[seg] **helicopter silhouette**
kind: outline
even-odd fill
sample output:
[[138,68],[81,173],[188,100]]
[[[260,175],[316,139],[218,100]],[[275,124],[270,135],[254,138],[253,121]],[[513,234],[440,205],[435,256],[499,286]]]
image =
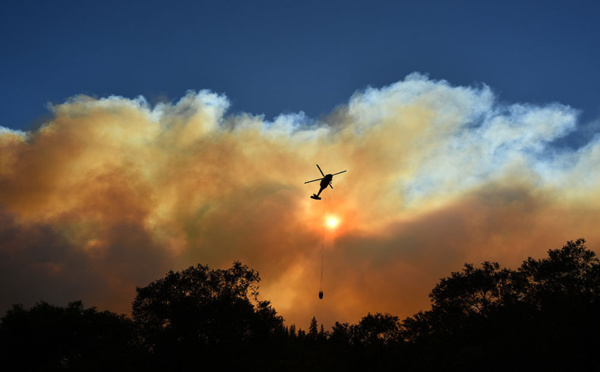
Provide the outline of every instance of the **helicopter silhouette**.
[[317,194],[313,194],[310,198],[317,200],[321,200],[320,194],[327,186],[331,187],[333,190],[333,187],[331,183],[334,175],[340,174],[346,172],[346,170],[337,173],[325,175],[317,163],[316,167],[317,166],[320,172],[323,176],[322,178],[317,179],[305,182],[305,184],[321,180],[320,185],[320,189]]

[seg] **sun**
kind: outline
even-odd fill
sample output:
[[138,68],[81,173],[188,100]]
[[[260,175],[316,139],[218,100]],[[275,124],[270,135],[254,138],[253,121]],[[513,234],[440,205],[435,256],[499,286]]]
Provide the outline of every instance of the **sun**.
[[330,216],[326,218],[326,225],[330,228],[332,229],[335,228],[339,225],[339,219],[336,217],[334,216]]

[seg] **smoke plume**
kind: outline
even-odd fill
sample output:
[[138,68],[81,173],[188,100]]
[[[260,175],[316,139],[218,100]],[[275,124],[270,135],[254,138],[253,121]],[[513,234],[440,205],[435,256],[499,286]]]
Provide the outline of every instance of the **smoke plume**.
[[[261,272],[261,293],[287,321],[306,328],[313,315],[328,327],[335,321],[355,322],[369,312],[387,312],[404,317],[428,308],[428,294],[440,278],[460,269],[464,262],[498,261],[503,266],[514,267],[529,256],[538,257],[570,240],[585,236],[592,250],[599,245],[600,142],[597,136],[577,150],[556,146],[556,141],[579,129],[577,110],[561,104],[534,105],[502,103],[488,86],[457,87],[413,73],[401,81],[380,89],[369,88],[352,96],[347,104],[336,108],[328,116],[315,120],[300,113],[280,116],[271,121],[253,114],[228,114],[229,100],[209,91],[189,92],[177,102],[149,105],[144,98],[112,97],[97,99],[80,95],[52,108],[52,119],[36,131],[22,132],[0,128],[0,307],[3,311],[16,302],[30,305],[39,300],[60,304],[81,298],[85,304],[128,314],[137,287],[162,277],[168,270],[180,270],[198,263],[225,269],[236,259]],[[322,202],[308,198],[318,190],[318,183],[303,184],[320,176],[316,163],[327,173],[348,171],[333,178],[334,190],[324,190]],[[324,217],[335,215],[341,220],[337,229],[324,228]],[[319,301],[322,250],[324,299]]]

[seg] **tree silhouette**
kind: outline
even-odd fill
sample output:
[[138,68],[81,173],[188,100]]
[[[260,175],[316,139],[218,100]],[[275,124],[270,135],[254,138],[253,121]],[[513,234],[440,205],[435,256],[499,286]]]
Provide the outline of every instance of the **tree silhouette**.
[[259,274],[237,261],[227,270],[214,270],[202,265],[171,273],[138,290],[133,305],[133,320],[121,315],[84,308],[81,302],[72,302],[66,307],[56,307],[41,301],[29,310],[17,304],[5,314],[0,325],[0,366],[9,369],[40,371],[69,370],[136,370],[161,371],[250,369],[254,370],[327,371],[331,370],[486,371],[520,370],[587,371],[596,368],[596,354],[600,344],[600,263],[594,252],[586,248],[584,239],[569,242],[561,249],[549,250],[547,257],[540,259],[527,258],[516,270],[506,269],[494,262],[484,262],[478,267],[470,264],[440,280],[430,294],[432,309],[420,312],[400,322],[397,316],[385,313],[369,313],[356,324],[336,322],[329,333],[312,317],[307,333],[292,324],[288,329],[269,302],[258,300]]
[[147,287],[137,289],[137,295],[133,303],[133,319],[144,328],[144,339],[146,347],[156,356],[158,361],[170,359],[169,369],[194,369],[201,361],[205,366],[208,361],[214,362],[216,367],[230,366],[236,361],[243,362],[244,353],[257,352],[259,344],[275,340],[276,333],[284,333],[283,320],[270,305],[269,301],[258,301],[258,284],[260,280],[258,273],[239,262],[234,262],[233,266],[226,270],[210,270],[208,266],[198,265],[179,272],[170,272],[163,278],[151,283]]
[[442,279],[430,294],[434,311],[450,314],[455,314],[461,318],[478,315],[486,318],[497,306],[501,306],[505,295],[509,295],[507,287],[510,276],[510,271],[506,269],[501,269],[498,263],[485,261],[480,268],[476,268],[471,264],[465,264],[462,272],[453,272],[449,278]]
[[540,309],[549,306],[553,307],[563,303],[573,304],[573,302],[584,304],[597,301],[600,297],[600,265],[595,253],[585,248],[585,239],[579,239],[574,242],[570,240],[561,250],[548,250],[548,258],[537,260],[530,258],[524,262],[518,272],[522,277],[528,301]]
[[522,286],[522,302],[529,311],[529,322],[523,326],[523,338],[529,343],[537,346],[532,349],[531,354],[535,355],[536,363],[549,368],[558,368],[574,370],[587,370],[591,361],[590,356],[595,354],[599,346],[600,326],[600,265],[595,253],[586,247],[584,238],[568,242],[562,249],[549,250],[547,258],[537,260],[530,258],[523,262],[516,275]]
[[21,370],[34,371],[75,370],[97,371],[129,369],[137,365],[136,361],[141,355],[136,343],[136,334],[133,322],[124,316],[105,311],[100,312],[93,308],[85,309],[80,301],[69,303],[67,307],[60,307],[41,302],[29,309],[16,305],[3,317],[0,326],[0,365],[7,367],[17,367]]
[[310,327],[309,325],[308,337],[313,340],[317,340],[319,334],[318,331],[318,323],[315,316],[313,316],[313,317],[311,320]]
[[355,338],[353,333],[355,328],[348,323],[343,323],[335,322],[331,332],[330,339],[333,343],[343,347],[347,346],[352,345]]
[[562,249],[550,250],[548,258],[537,260],[530,258],[524,262],[518,270],[501,269],[497,263],[484,262],[479,269],[470,264],[465,265],[462,272],[453,272],[450,277],[442,279],[431,293],[432,309],[408,318],[402,322],[400,334],[410,345],[412,365],[428,370],[444,369],[471,370],[490,369],[489,361],[495,360],[492,370],[502,370],[518,364],[523,369],[573,370],[585,369],[590,362],[594,347],[599,346],[600,325],[600,266],[595,254],[584,246],[585,240],[581,239],[574,242],[570,240]]
[[395,342],[399,339],[399,330],[398,317],[390,314],[385,314],[377,313],[373,315],[369,313],[367,316],[363,317],[355,328],[354,335],[356,342],[365,346],[372,345],[386,345]]

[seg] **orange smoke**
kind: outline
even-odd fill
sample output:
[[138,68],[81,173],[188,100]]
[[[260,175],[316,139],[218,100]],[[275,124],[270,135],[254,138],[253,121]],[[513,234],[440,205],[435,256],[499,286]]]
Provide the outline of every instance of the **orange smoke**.
[[[227,115],[228,99],[206,91],[190,92],[177,103],[151,106],[142,99],[76,97],[53,109],[53,118],[39,130],[25,133],[0,129],[0,307],[43,300],[61,304],[81,298],[86,305],[128,313],[137,287],[163,276],[169,270],[179,270],[198,263],[227,268],[236,259],[261,272],[261,297],[269,300],[288,323],[306,327],[313,315],[328,327],[335,321],[355,322],[369,312],[388,312],[404,317],[428,307],[428,293],[438,280],[468,262],[495,260],[506,266],[515,266],[530,255],[538,257],[569,240],[585,236],[592,250],[598,245],[599,173],[600,148],[597,139],[575,151],[557,149],[551,143],[577,128],[577,112],[565,106],[502,105],[488,87],[456,87],[415,74],[391,86],[356,93],[347,104],[315,124],[301,114],[282,115],[271,122],[250,114]],[[333,178],[334,189],[325,189],[321,202],[309,199],[319,185],[303,183],[318,176],[317,162],[325,172],[349,171]],[[322,247],[324,256],[323,300],[318,299]],[[324,228],[327,216],[335,216],[339,223],[334,228]]]

